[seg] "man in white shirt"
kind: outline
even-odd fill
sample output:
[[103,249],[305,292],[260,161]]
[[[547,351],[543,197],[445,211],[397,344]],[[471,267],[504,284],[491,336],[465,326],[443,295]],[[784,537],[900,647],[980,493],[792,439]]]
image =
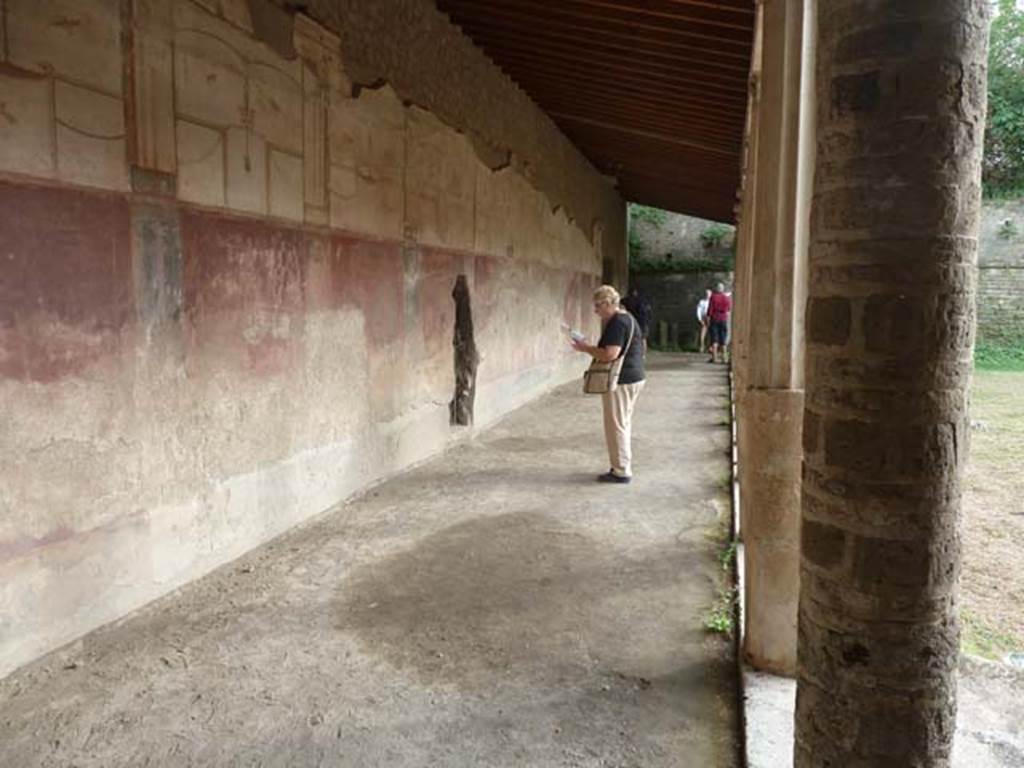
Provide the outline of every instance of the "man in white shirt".
[[706,342],[708,330],[708,311],[709,301],[712,294],[711,289],[706,289],[704,297],[698,303],[696,312],[698,321],[700,325],[700,340],[699,344],[701,353],[706,352]]

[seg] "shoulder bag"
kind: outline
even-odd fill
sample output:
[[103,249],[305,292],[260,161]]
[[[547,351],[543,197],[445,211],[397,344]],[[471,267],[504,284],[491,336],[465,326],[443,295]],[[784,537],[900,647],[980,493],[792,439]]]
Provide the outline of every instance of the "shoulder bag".
[[603,394],[612,392],[617,388],[619,376],[627,353],[633,340],[636,321],[631,314],[625,313],[630,319],[631,323],[627,342],[616,359],[611,361],[599,361],[594,359],[585,373],[583,390],[585,394]]

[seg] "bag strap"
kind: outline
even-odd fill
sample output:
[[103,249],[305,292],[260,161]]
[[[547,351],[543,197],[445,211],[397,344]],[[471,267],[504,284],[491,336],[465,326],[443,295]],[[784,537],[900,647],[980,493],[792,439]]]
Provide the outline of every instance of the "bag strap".
[[631,320],[630,329],[626,344],[618,357],[623,358],[627,354],[632,342],[637,322],[633,315],[627,311],[625,314],[630,317]]

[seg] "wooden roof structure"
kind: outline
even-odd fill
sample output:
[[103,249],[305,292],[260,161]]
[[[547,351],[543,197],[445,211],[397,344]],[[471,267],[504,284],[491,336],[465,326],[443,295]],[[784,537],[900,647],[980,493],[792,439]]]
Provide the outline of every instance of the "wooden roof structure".
[[716,220],[732,221],[739,183],[756,7],[754,0],[436,0],[439,8],[550,116],[600,172],[618,178],[620,194],[631,201]]

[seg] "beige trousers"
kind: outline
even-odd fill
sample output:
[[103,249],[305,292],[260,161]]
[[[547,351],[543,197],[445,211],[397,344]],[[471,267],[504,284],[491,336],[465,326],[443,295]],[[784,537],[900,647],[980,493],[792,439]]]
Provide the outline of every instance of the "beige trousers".
[[633,384],[619,384],[613,392],[602,394],[604,418],[604,430],[611,469],[614,474],[627,477],[631,476],[631,422],[634,406],[645,382],[641,381]]

